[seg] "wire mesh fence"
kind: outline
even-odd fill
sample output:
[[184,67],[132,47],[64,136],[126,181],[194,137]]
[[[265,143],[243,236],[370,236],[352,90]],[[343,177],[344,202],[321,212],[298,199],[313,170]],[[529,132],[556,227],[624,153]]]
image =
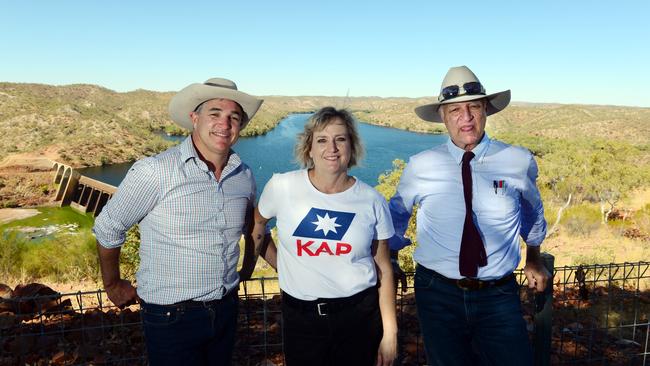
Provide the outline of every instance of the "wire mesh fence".
[[650,280],[650,262],[636,262],[615,264],[557,267],[554,272],[553,326],[552,332],[551,363],[571,365],[650,365],[648,348],[649,336],[648,312],[650,311]]
[[[650,294],[650,262],[560,267],[554,269],[552,309],[552,325],[546,330],[543,322],[538,322],[544,301],[527,289],[525,277],[521,271],[516,272],[518,282],[522,284],[521,293],[524,315],[533,344],[538,345],[540,336],[547,338],[551,346],[537,364],[566,365],[650,365],[648,358]],[[5,291],[0,302],[0,365],[68,365],[89,364],[136,365],[147,364],[139,308],[135,306],[121,310],[114,307],[102,290],[60,294],[42,285],[31,284],[17,287],[9,296]],[[239,331],[234,354],[234,365],[283,365],[280,295],[276,278],[257,278],[241,284],[239,293],[240,299]],[[416,312],[411,273],[407,293],[398,293],[397,303],[398,311],[400,351],[398,365],[422,365],[426,363]]]
[[142,327],[139,309],[134,307],[121,310],[112,305],[102,290],[60,294],[43,285],[37,284],[31,284],[24,286],[18,286],[13,292],[13,298],[0,302],[0,365],[51,365],[102,364],[131,365],[144,363],[144,347]]

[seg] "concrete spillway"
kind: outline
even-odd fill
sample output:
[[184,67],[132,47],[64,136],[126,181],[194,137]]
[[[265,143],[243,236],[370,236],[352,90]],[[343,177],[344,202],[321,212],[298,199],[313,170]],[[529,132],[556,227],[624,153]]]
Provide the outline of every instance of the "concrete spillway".
[[104,206],[116,191],[116,187],[79,174],[76,170],[69,166],[61,163],[55,162],[52,169],[55,171],[54,183],[58,185],[55,201],[60,202],[60,206],[69,206],[81,212],[86,213],[90,212],[96,217],[100,213]]

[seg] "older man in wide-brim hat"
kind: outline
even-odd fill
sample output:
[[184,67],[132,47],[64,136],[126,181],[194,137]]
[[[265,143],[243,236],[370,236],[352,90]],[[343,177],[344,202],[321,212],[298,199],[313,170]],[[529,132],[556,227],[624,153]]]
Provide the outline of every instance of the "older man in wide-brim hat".
[[[417,213],[417,245],[413,257],[417,263],[415,279],[416,302],[429,365],[532,365],[532,354],[520,305],[518,285],[513,274],[520,260],[519,237],[527,243],[525,273],[530,287],[538,291],[544,291],[550,275],[543,266],[540,257],[540,246],[546,234],[546,225],[540,194],[536,184],[537,166],[529,150],[491,139],[485,132],[487,116],[502,111],[510,102],[510,90],[490,94],[472,71],[465,66],[451,68],[444,79],[436,102],[415,108],[416,115],[427,121],[444,123],[450,137],[446,143],[412,156],[404,170],[396,193],[389,202],[396,233],[390,241],[393,257],[397,259],[397,251],[410,243],[404,236],[414,206],[419,206]],[[396,264],[396,273],[402,272]]]
[[[171,119],[182,127],[193,131],[183,142],[155,156],[143,159],[135,163],[97,219],[93,230],[96,234],[103,281],[109,300],[121,307],[139,300],[141,306],[148,360],[150,365],[230,365],[238,310],[237,286],[240,280],[248,278],[254,269],[253,244],[250,235],[252,211],[256,189],[252,172],[232,149],[241,131],[258,110],[263,101],[238,90],[234,82],[220,78],[212,78],[203,83],[191,84],[175,95],[168,106]],[[137,273],[137,289],[128,281],[120,278],[119,263],[120,249],[126,239],[126,230],[139,223],[140,237],[140,267]],[[243,232],[245,241],[245,251],[242,270],[238,274],[239,241]]]

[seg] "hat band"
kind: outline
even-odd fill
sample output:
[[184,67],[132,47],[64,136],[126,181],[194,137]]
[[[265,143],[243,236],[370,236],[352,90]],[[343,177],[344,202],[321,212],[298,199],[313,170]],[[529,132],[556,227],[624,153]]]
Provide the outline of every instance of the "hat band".
[[223,85],[209,82],[205,82],[204,85],[210,86],[223,88],[227,88],[233,90],[238,90],[235,87],[227,85]]
[[[464,95],[484,95],[486,94],[485,90],[480,82],[466,82],[462,86],[456,85],[451,85],[444,87],[438,97],[438,101],[441,102],[445,101]],[[462,88],[463,92],[459,92]]]

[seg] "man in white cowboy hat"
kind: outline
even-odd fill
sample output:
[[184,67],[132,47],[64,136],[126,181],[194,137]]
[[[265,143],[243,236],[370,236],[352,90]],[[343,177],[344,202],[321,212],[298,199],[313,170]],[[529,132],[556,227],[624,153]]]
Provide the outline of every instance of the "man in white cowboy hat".
[[[143,159],[135,163],[97,219],[93,230],[97,239],[103,282],[109,299],[120,307],[140,300],[148,358],[150,365],[230,365],[234,343],[238,305],[237,288],[239,280],[249,278],[255,266],[250,226],[256,189],[252,172],[232,149],[240,133],[262,104],[261,100],[240,91],[231,80],[214,78],[206,81],[189,85],[173,97],[169,105],[170,117],[179,125],[192,131],[191,136],[178,145],[158,155]],[[140,267],[137,273],[137,289],[120,277],[119,264],[120,247],[124,243],[127,229],[139,223],[141,241],[140,250]],[[243,232],[245,241],[245,250],[242,270],[238,275],[239,241]]]
[[444,79],[436,102],[415,108],[415,113],[425,121],[444,122],[449,134],[449,142],[412,156],[404,170],[396,193],[389,202],[396,233],[390,242],[394,259],[398,250],[411,243],[404,236],[413,208],[417,204],[417,246],[413,258],[417,262],[414,282],[416,303],[429,365],[532,365],[532,353],[521,311],[518,286],[513,274],[520,260],[519,236],[527,243],[525,274],[531,287],[542,292],[550,275],[545,269],[540,258],[540,247],[546,232],[543,207],[536,184],[537,166],[530,151],[491,139],[485,132],[486,117],[505,109],[510,100],[510,90],[489,95],[474,73],[465,66],[451,68]]

